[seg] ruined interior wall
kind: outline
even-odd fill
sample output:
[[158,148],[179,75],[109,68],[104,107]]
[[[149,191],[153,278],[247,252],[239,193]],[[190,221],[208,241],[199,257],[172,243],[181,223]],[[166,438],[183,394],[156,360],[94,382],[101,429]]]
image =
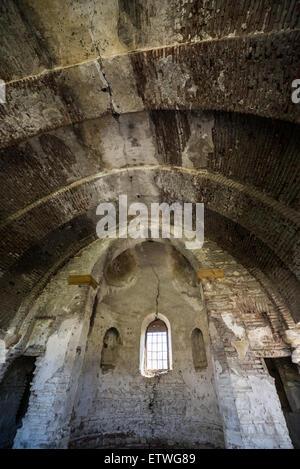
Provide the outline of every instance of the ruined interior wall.
[[[35,377],[32,383],[28,409],[14,440],[14,448],[57,448],[66,447],[69,437],[69,423],[71,415],[73,400],[77,388],[78,374],[81,366],[89,324],[89,319],[94,301],[94,292],[89,286],[68,285],[67,279],[70,274],[91,262],[88,250],[71,259],[51,280],[33,306],[19,330],[20,338],[18,344],[10,349],[7,355],[7,361],[11,361],[20,354],[24,353],[37,354]],[[101,247],[97,254],[101,259]]]
[[13,447],[18,449],[29,448],[61,448],[66,447],[69,437],[69,424],[74,396],[76,392],[79,372],[82,362],[81,350],[85,345],[89,322],[89,312],[92,306],[93,298],[89,289],[85,285],[82,289],[81,295],[76,295],[76,299],[70,305],[70,316],[56,322],[56,328],[48,338],[46,349],[37,360],[35,376],[32,384],[28,410],[16,435]]
[[34,357],[20,357],[14,361],[8,369],[3,379],[0,384],[0,448],[11,448],[17,429],[20,425],[22,416],[26,409],[28,402],[27,395],[34,368]]
[[[15,358],[25,353],[40,355],[37,361],[28,411],[17,434],[13,447],[66,447],[71,429],[71,445],[78,446],[113,444],[122,446],[126,440],[117,437],[117,433],[125,433],[121,426],[109,441],[99,438],[100,424],[109,425],[109,419],[101,422],[101,411],[104,402],[107,416],[116,415],[113,425],[120,425],[136,394],[145,398],[140,407],[149,418],[144,418],[142,428],[136,427],[138,432],[160,427],[161,418],[166,418],[170,427],[176,432],[176,415],[169,413],[169,396],[178,395],[176,411],[181,411],[188,416],[201,415],[201,420],[211,429],[205,433],[219,446],[223,425],[226,448],[292,447],[274,383],[264,364],[264,357],[290,356],[291,351],[281,339],[285,326],[280,313],[255,279],[231,256],[212,242],[206,241],[201,251],[184,251],[195,268],[223,268],[225,276],[223,281],[202,281],[203,294],[202,301],[199,296],[200,289],[193,286],[191,270],[178,254],[174,257],[169,243],[164,247],[169,252],[166,263],[163,256],[159,256],[157,270],[161,286],[157,305],[172,323],[173,371],[161,377],[153,389],[153,379],[142,377],[138,371],[140,329],[143,317],[155,311],[159,283],[151,266],[155,260],[154,255],[143,265],[137,256],[128,256],[125,264],[113,262],[111,269],[104,266],[126,249],[134,246],[134,240],[119,240],[115,243],[99,240],[79,252],[53,277],[26,317],[18,333],[21,338],[18,343],[9,347],[3,368]],[[101,374],[101,353],[105,332],[112,327],[117,328],[122,342],[118,362],[112,373]],[[93,295],[87,304],[85,287],[67,284],[68,275],[84,271],[92,273],[99,282],[104,275],[105,280],[98,293],[98,305],[93,311]],[[191,334],[196,326],[203,332],[208,361],[207,372],[194,373]],[[120,413],[108,414],[105,394],[111,398],[112,389]],[[191,417],[187,433],[194,431],[189,443],[201,446],[204,442],[193,440],[197,429]],[[266,303],[266,312],[256,309],[251,297]],[[150,402],[156,403],[152,408],[158,417],[151,428]],[[239,302],[241,297],[251,306],[247,312]],[[73,412],[72,429],[69,425],[76,391],[77,395]],[[209,329],[208,333],[203,306],[207,311]],[[134,436],[128,435],[127,443],[133,445]],[[78,330],[84,326],[86,335],[78,335]],[[212,386],[212,375],[215,379],[216,398]],[[182,243],[176,241],[175,245],[182,253]],[[133,419],[137,416],[137,408],[134,408]],[[221,418],[217,409],[217,398],[219,403]],[[95,417],[94,409],[99,409],[99,414]],[[107,435],[114,434],[107,428]],[[203,418],[209,414],[209,420]]]
[[[156,445],[162,447],[223,447],[222,423],[218,408],[213,379],[213,374],[206,318],[194,272],[179,255],[168,247],[157,243],[145,243],[135,249],[136,269],[133,277],[121,287],[111,286],[109,292],[98,305],[88,340],[84,363],[73,412],[71,447],[128,447],[137,446],[144,447]],[[170,321],[172,341],[173,371],[151,378],[143,377],[139,370],[141,325],[147,315],[155,313],[156,308]],[[112,327],[116,328],[120,335],[122,343],[119,354],[119,359],[114,369],[102,372],[100,365],[103,340],[106,331]],[[203,333],[209,365],[205,369],[196,371],[193,364],[192,345],[192,332],[197,326]],[[113,281],[110,272],[109,282]]]
[[226,448],[249,448],[258,449],[293,448],[275,385],[275,380],[268,372],[263,357],[290,357],[290,351],[281,338],[283,329],[282,318],[264,291],[247,270],[224,251],[209,243],[199,252],[199,258],[206,262],[209,260],[211,266],[216,268],[221,266],[224,271],[225,278],[223,282],[203,280],[202,284],[206,303],[215,370],[215,376],[219,401],[224,424]]

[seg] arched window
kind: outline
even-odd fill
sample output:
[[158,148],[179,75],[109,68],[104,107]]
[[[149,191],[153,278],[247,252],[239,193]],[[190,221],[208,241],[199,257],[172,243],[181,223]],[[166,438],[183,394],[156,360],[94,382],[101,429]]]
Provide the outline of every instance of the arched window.
[[145,343],[145,361],[146,359],[145,367],[147,371],[152,371],[156,372],[161,371],[165,371],[169,369],[169,356],[168,349],[169,345],[168,336],[168,329],[166,325],[163,321],[159,319],[154,319],[148,326],[146,330]]
[[153,313],[146,316],[143,321],[141,327],[140,352],[140,371],[142,375],[149,378],[161,373],[165,373],[172,370],[171,326],[169,320],[163,315],[159,313],[154,315]]
[[121,342],[120,334],[116,328],[112,327],[106,331],[103,341],[103,345],[101,355],[101,359],[100,366],[103,373],[113,370],[116,366],[118,359]]

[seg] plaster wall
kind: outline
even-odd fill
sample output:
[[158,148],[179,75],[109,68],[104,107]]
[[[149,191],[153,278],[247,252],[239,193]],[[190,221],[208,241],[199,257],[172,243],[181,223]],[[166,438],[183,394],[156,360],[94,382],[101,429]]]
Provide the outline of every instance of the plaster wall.
[[[21,311],[17,322],[22,322],[22,326],[3,339],[8,347],[5,362],[1,366],[1,376],[15,358],[23,354],[38,356],[28,409],[14,442],[14,447],[43,448],[70,447],[111,447],[156,445],[190,447],[222,446],[224,436],[226,448],[291,448],[292,446],[272,376],[268,374],[263,357],[289,357],[291,352],[280,338],[285,326],[275,305],[245,268],[214,243],[207,241],[202,249],[191,254],[180,242],[169,244],[147,243],[135,248],[133,240],[120,240],[116,243],[99,240],[78,253],[52,278],[25,318]],[[173,357],[173,371],[158,378],[145,378],[139,372],[139,352],[141,328],[145,317],[158,311],[167,317],[171,325]],[[112,372],[101,373],[101,352],[106,331],[113,327],[119,331],[121,345],[117,361]],[[193,369],[191,334],[195,327],[201,329],[206,347],[208,367],[197,374]],[[225,277],[223,282],[204,280],[198,285],[192,267],[180,253],[184,253],[194,268],[223,268]],[[95,302],[95,291],[89,286],[68,285],[67,275],[85,271],[92,273],[100,284]],[[271,329],[272,333],[253,341],[255,328]],[[151,245],[158,251],[146,255]]]
[[[168,247],[157,243],[145,243],[135,249],[136,271],[128,284],[122,287],[111,287],[108,293],[98,305],[93,324],[87,343],[86,353],[73,412],[71,447],[129,447],[136,446],[185,447],[224,447],[223,432],[214,386],[213,373],[206,318],[197,283],[193,277],[195,274],[179,255]],[[168,318],[171,328],[173,364],[173,371],[150,378],[142,376],[139,369],[141,327],[145,317],[150,314],[155,314],[156,309]],[[100,367],[101,352],[105,333],[112,326],[119,331],[122,343],[118,361],[114,369],[104,373]],[[204,370],[196,371],[193,364],[191,335],[195,327],[200,328],[203,334],[208,358],[208,365]]]

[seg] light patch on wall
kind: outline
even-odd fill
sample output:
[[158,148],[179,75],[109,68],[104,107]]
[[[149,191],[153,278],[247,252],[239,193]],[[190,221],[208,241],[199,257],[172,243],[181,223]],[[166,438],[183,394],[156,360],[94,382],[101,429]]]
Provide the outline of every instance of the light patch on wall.
[[265,339],[269,339],[273,340],[272,332],[270,328],[267,326],[263,327],[257,327],[254,329],[248,331],[248,336],[250,343],[252,347],[261,347],[265,345]]
[[212,114],[200,111],[191,115],[189,120],[191,135],[182,154],[182,163],[184,167],[197,169],[206,168],[209,155],[214,152],[214,146],[212,134],[212,130],[214,126],[214,118]]
[[241,339],[245,334],[245,329],[241,326],[238,325],[237,322],[231,313],[221,313],[222,318],[227,327],[232,331],[235,335],[236,336]]
[[223,69],[220,73],[220,74],[217,80],[218,82],[219,87],[222,92],[226,92],[224,91],[226,90],[224,85],[225,77]]
[[219,361],[217,359],[215,362],[215,369],[217,374],[219,375],[221,374],[223,370],[221,365]]
[[246,356],[247,352],[249,348],[249,344],[248,341],[232,341],[231,343],[236,350],[238,354],[238,356],[240,360],[244,360]]
[[70,318],[62,322],[58,331],[52,335],[50,337],[47,344],[46,352],[39,365],[39,381],[38,383],[39,387],[43,386],[46,382],[49,379],[63,366],[65,359],[66,352],[68,349],[68,344],[72,336],[72,331],[74,331],[74,325],[78,322],[75,318]]

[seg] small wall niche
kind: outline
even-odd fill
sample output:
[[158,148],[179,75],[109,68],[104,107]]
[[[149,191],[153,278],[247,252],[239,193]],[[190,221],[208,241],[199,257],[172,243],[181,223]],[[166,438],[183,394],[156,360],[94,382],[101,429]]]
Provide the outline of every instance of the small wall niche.
[[207,366],[207,359],[206,354],[205,345],[202,332],[199,328],[195,328],[192,332],[191,338],[192,346],[192,350],[193,362],[195,370],[198,371],[205,369]]
[[107,283],[112,286],[120,287],[128,285],[134,278],[136,271],[136,262],[135,257],[132,250],[128,249],[115,258],[105,269],[104,274]]
[[101,361],[100,366],[103,373],[106,373],[113,370],[116,366],[119,356],[119,350],[121,346],[121,340],[119,332],[116,328],[112,327],[106,331],[103,341],[101,356]]

